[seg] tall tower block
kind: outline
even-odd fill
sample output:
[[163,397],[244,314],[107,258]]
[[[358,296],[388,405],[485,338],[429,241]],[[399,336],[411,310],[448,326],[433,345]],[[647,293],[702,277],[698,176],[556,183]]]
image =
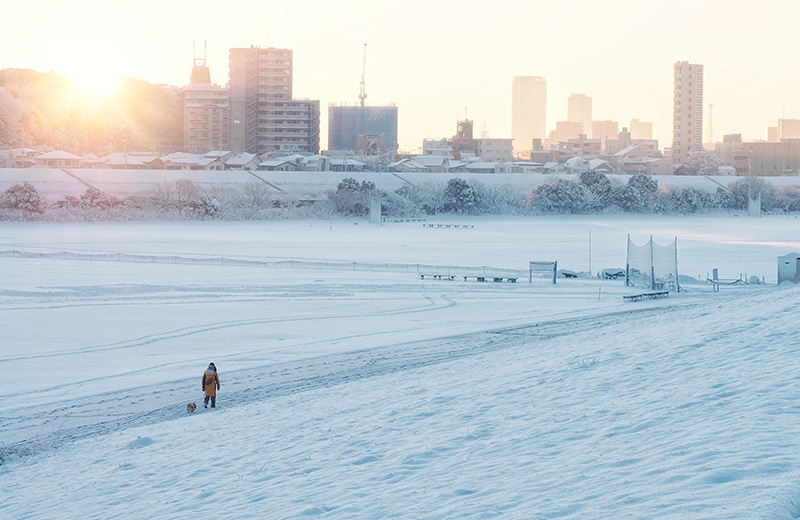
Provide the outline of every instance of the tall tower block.
[[533,138],[545,139],[546,135],[546,78],[538,76],[514,76],[512,83],[512,135],[514,152],[518,153],[531,149]]
[[703,150],[703,65],[684,62],[675,62],[674,70],[673,126],[672,158],[675,163],[684,163],[690,154]]

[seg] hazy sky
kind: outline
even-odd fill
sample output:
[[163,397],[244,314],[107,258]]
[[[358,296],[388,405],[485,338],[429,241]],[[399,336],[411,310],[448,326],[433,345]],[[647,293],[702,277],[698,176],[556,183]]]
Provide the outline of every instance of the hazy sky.
[[181,86],[187,83],[192,63],[192,41],[208,40],[208,62],[214,82],[225,84],[228,74],[228,48],[254,45],[294,49],[294,97],[320,99],[322,108],[322,149],[327,147],[327,105],[332,102],[358,102],[363,44],[368,43],[366,86],[368,104],[397,103],[401,149],[421,146],[423,137],[452,137],[466,107],[468,117],[475,120],[477,133],[485,125],[491,137],[511,137],[511,83],[514,75],[545,75],[548,83],[548,129],[566,118],[567,98],[571,93],[586,93],[593,98],[594,120],[613,119],[626,127],[631,117],[653,122],[660,146],[670,145],[672,126],[672,67],[675,61],[688,60],[705,65],[705,139],[708,131],[707,104],[713,103],[713,133],[716,141],[725,133],[741,132],[746,139],[764,138],[765,126],[776,125],[778,117],[800,118],[800,76],[797,23],[800,18],[800,2],[794,0],[586,0],[403,1],[219,0],[117,2],[112,0],[67,2],[31,0],[4,5],[0,47],[0,68],[19,67],[92,78],[101,83],[122,75]]

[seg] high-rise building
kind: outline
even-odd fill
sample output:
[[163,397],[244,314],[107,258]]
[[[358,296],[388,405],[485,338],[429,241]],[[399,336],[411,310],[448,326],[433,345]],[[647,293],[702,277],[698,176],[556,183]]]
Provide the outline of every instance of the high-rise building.
[[651,140],[653,131],[653,124],[650,122],[641,121],[637,119],[631,119],[629,128],[632,139]]
[[231,147],[234,152],[265,153],[273,151],[319,153],[319,126],[320,108],[318,100],[296,100],[292,99],[293,53],[290,49],[262,48],[252,46],[248,48],[231,48],[229,54],[231,121]]
[[673,127],[672,155],[674,163],[681,163],[686,161],[690,154],[703,151],[703,65],[685,62],[675,62],[674,69]]
[[210,72],[204,55],[203,59],[195,57],[189,85],[181,89],[181,94],[183,113],[183,150],[188,152],[203,153],[213,150],[228,150],[231,144],[230,139],[230,96],[229,89],[211,84]]
[[578,122],[582,123],[583,127],[580,133],[585,134],[590,138],[592,137],[592,98],[584,94],[572,94],[568,99],[568,113],[567,122]]
[[531,149],[534,138],[547,138],[546,123],[546,81],[544,77],[536,76],[514,76],[512,83],[512,135],[514,152],[518,154]]
[[800,139],[800,119],[784,119],[782,118],[778,120],[778,137],[777,141],[781,141],[791,139]]
[[396,155],[398,147],[398,110],[396,106],[357,106],[335,105],[331,104],[329,108],[328,150],[349,151],[354,152],[361,136],[371,142],[384,143],[380,147],[368,149],[369,154],[382,155],[392,158]]

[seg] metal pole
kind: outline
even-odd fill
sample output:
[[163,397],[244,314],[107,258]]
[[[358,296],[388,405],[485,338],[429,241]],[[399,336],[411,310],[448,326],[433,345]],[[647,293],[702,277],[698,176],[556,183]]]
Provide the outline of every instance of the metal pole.
[[650,240],[651,264],[651,279],[650,288],[651,290],[655,290],[655,286],[654,263],[653,242],[653,238],[651,234]]
[[630,285],[629,281],[630,269],[629,263],[630,247],[630,235],[629,233],[627,237],[626,252],[626,273],[625,271],[626,279],[626,286]]

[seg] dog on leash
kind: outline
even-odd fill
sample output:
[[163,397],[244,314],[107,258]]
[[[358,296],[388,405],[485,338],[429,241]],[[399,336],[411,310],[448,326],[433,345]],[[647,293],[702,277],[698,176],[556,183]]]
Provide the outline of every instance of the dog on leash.
[[191,402],[187,404],[187,413],[194,413],[197,407],[195,403],[193,402]]

